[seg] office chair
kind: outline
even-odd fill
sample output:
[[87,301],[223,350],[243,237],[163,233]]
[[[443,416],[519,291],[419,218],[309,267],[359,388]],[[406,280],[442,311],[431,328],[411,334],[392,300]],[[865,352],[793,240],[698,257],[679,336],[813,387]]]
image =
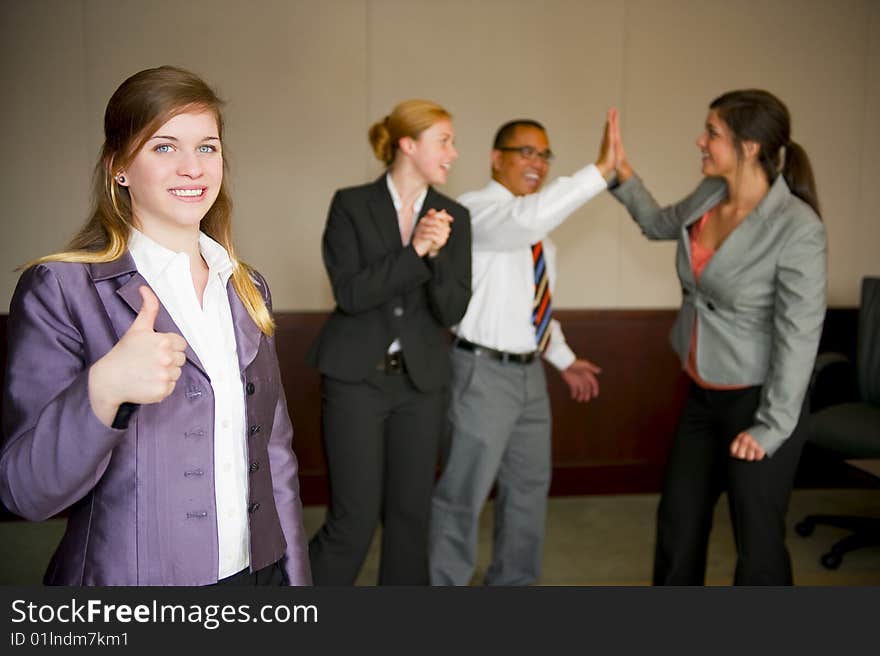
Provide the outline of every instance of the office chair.
[[[807,421],[808,440],[844,459],[880,459],[880,278],[863,278],[858,323],[856,359],[854,366],[842,354],[822,353],[817,358],[810,398],[813,411]],[[863,517],[828,515],[809,515],[794,527],[798,534],[805,537],[812,534],[817,523],[853,530],[852,534],[838,541],[820,559],[822,565],[829,569],[838,569],[844,554],[858,548],[880,545],[880,517]]]

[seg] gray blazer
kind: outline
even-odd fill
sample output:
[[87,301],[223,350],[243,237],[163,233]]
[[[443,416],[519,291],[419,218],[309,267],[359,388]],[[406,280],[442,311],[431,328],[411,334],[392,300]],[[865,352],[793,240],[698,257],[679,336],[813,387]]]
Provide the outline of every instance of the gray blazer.
[[684,365],[688,357],[694,321],[698,327],[697,372],[705,381],[720,385],[763,385],[761,402],[749,432],[771,456],[795,429],[812,370],[826,310],[826,236],[823,223],[809,206],[791,193],[783,177],[779,175],[762,201],[727,238],[708,263],[698,283],[693,278],[688,227],[727,196],[725,180],[706,177],[692,194],[675,204],[662,209],[636,175],[611,192],[624,205],[649,239],[678,240],[676,267],[682,287],[682,305],[671,334],[672,345]]

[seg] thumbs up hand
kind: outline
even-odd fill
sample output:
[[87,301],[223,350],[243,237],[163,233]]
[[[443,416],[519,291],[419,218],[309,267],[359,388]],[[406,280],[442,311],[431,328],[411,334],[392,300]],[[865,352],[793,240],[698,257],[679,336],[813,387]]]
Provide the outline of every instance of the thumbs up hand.
[[89,372],[89,398],[94,412],[103,423],[110,426],[120,405],[125,402],[140,404],[158,403],[171,394],[180,375],[185,359],[186,341],[177,333],[158,333],[154,331],[154,324],[159,308],[159,302],[154,293],[146,286],[141,286],[139,291],[143,299],[141,310],[127,331],[108,353],[93,364]]
[[141,286],[139,289],[143,302],[141,309],[126,334],[133,332],[153,332],[155,321],[158,313],[159,303],[153,291],[145,286]]

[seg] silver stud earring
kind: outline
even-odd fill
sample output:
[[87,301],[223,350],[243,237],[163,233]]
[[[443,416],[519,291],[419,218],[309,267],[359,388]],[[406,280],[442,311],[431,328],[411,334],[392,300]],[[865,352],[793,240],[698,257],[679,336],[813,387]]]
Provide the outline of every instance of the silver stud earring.
[[125,184],[126,180],[125,176],[121,174],[120,174],[116,176],[116,181],[121,185]]

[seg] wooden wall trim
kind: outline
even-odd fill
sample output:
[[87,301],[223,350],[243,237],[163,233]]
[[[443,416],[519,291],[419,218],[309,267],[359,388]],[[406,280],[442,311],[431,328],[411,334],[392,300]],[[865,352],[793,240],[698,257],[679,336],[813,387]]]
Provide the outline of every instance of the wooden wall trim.
[[[558,310],[553,315],[562,322],[569,344],[577,354],[602,366],[600,398],[587,404],[572,403],[560,375],[547,367],[547,377],[553,415],[553,477],[550,495],[642,493],[658,491],[674,427],[689,385],[667,340],[674,318],[675,310]],[[305,504],[326,504],[328,491],[320,427],[320,375],[305,362],[305,354],[326,319],[327,312],[281,312],[276,315],[277,326],[276,341],[283,381],[294,428],[294,448],[299,460],[302,497]],[[828,310],[821,350],[837,350],[853,356],[858,312],[850,307]],[[0,315],[0,338],[6,343],[7,315]],[[5,374],[5,348],[0,355],[0,385]]]

